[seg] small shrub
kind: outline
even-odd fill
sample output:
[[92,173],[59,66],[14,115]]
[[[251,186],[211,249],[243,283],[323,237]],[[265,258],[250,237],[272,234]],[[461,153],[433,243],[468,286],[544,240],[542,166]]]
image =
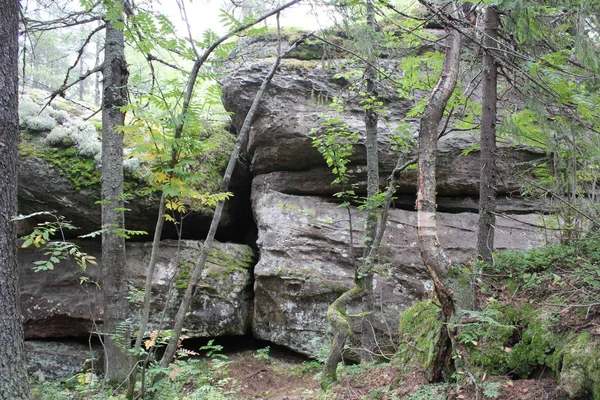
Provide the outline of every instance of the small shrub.
[[419,388],[405,399],[409,400],[444,400],[447,398],[446,393],[447,385],[427,385]]
[[267,360],[267,362],[270,358],[270,346],[267,346],[267,347],[260,349],[256,350],[253,355],[254,358],[259,359]]

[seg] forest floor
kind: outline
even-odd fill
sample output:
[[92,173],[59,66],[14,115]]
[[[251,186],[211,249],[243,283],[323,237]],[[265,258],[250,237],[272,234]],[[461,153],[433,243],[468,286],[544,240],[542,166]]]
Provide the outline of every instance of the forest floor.
[[256,358],[256,352],[244,351],[230,355],[227,376],[231,379],[226,388],[230,398],[240,400],[260,399],[267,400],[319,400],[324,399],[347,400],[379,399],[386,400],[398,399],[417,400],[482,400],[487,399],[510,400],[529,400],[556,399],[556,383],[554,379],[538,379],[512,380],[507,377],[491,377],[488,382],[497,384],[491,386],[493,390],[485,387],[437,385],[428,384],[422,371],[414,371],[401,373],[399,368],[392,364],[378,364],[367,367],[352,366],[341,368],[340,380],[329,393],[320,392],[318,377],[321,368],[320,364],[278,350],[270,352],[268,358]]

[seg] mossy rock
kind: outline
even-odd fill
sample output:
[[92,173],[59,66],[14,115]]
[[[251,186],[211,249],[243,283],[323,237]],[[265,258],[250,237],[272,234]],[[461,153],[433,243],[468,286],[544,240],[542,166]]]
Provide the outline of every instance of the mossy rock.
[[408,369],[412,366],[417,367],[422,367],[425,371],[429,371],[431,364],[435,357],[441,333],[444,326],[441,317],[439,306],[435,305],[431,300],[427,300],[415,303],[401,314],[399,324],[399,330],[400,344],[396,355],[399,363]]
[[560,362],[563,348],[569,334],[555,331],[554,327],[556,320],[550,316],[542,313],[531,305],[517,306],[495,302],[487,309],[479,313],[478,322],[462,326],[460,339],[465,345],[469,353],[468,357],[471,364],[493,374],[509,374],[521,378],[537,377],[542,373],[558,375],[560,368]]
[[99,196],[101,181],[101,173],[96,167],[93,159],[77,155],[75,151],[71,148],[50,148],[41,146],[37,146],[32,142],[21,141],[19,145],[20,156],[25,159],[37,157],[42,159],[50,165],[56,168],[69,179],[77,191],[88,189]]
[[586,332],[581,334],[573,341],[569,341],[563,351],[562,368],[560,375],[560,383],[559,387],[568,395],[572,398],[587,398],[591,395],[594,400],[600,400],[600,342],[593,338],[591,334]]

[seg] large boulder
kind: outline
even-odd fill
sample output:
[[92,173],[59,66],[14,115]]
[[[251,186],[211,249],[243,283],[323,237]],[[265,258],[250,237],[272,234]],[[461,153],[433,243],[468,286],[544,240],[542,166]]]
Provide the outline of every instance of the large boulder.
[[[34,261],[45,258],[40,252],[29,248],[20,250],[19,257],[21,276],[21,303],[24,320],[25,337],[29,339],[42,338],[81,337],[97,330],[102,321],[102,292],[99,283],[101,259],[100,243],[93,241],[79,241],[82,251],[98,258],[99,266],[89,265],[84,272],[73,260],[63,261],[52,270],[35,272],[32,268]],[[209,337],[223,335],[243,335],[249,329],[252,292],[252,280],[251,269],[254,263],[254,252],[246,245],[216,242],[212,248],[189,312],[186,317],[187,337]],[[182,241],[180,245],[173,241],[162,241],[153,281],[152,319],[148,329],[167,328],[171,325],[190,275],[191,270],[196,264],[202,244],[197,241]],[[132,288],[143,290],[151,249],[151,243],[127,243],[127,276]],[[160,324],[161,313],[168,299],[164,321]],[[139,317],[138,312],[132,312],[131,318],[134,323]],[[172,281],[174,289],[168,298],[168,289]],[[133,301],[140,301],[139,296],[132,292]]]
[[[101,120],[85,120],[81,117],[90,113],[88,109],[61,98],[55,99],[50,107],[45,104],[50,94],[37,90],[27,89],[20,100],[19,109],[21,131],[19,147],[20,152],[19,171],[19,213],[26,214],[48,211],[61,216],[80,229],[63,233],[72,238],[101,228],[100,208],[101,174],[100,170],[101,152],[101,139],[97,133],[101,125]],[[158,214],[159,194],[152,193],[148,183],[151,179],[149,166],[135,157],[141,155],[126,147],[124,165],[125,174],[124,191],[129,197],[126,203],[125,223],[128,229],[147,231],[152,238]],[[220,190],[221,179],[235,142],[235,136],[224,129],[215,127],[204,141],[205,149],[197,155],[198,163],[192,168],[201,179],[195,179],[193,187],[201,193],[214,193]],[[249,220],[244,214],[250,215],[249,206],[245,200],[249,197],[250,181],[245,163],[240,162],[237,166],[235,178],[229,189],[235,194],[222,215],[218,237],[223,241],[242,240],[235,235],[240,231],[239,226]],[[184,238],[197,239],[204,237],[209,228],[213,213],[211,208],[203,207],[187,213],[182,233]],[[38,216],[30,220],[18,223],[19,234],[28,234],[37,222],[45,221],[44,216]],[[179,237],[173,224],[166,224],[163,233],[163,238],[174,238]],[[237,226],[233,227],[234,218]]]
[[[332,117],[339,118],[352,129],[359,133],[360,139],[352,157],[349,172],[354,175],[353,182],[358,193],[364,193],[366,185],[366,152],[362,135],[364,128],[364,111],[356,103],[349,100],[343,111],[333,109],[328,105],[332,98],[344,95],[348,82],[342,78],[334,78],[334,74],[340,70],[317,67],[313,64],[294,61],[285,62],[273,79],[261,103],[252,126],[247,145],[253,175],[267,175],[272,189],[285,193],[304,195],[328,196],[342,190],[340,186],[331,184],[334,178],[325,164],[323,158],[312,144],[311,130],[320,129],[320,119]],[[479,188],[480,156],[477,147],[479,139],[475,132],[449,134],[441,139],[438,148],[438,194],[443,197],[478,197]],[[222,80],[223,99],[226,109],[233,113],[233,124],[239,129],[265,74],[269,61],[261,60],[239,65]],[[534,149],[500,143],[499,150],[497,193],[504,197],[519,196],[523,182],[521,176],[532,177],[532,167],[545,155]],[[391,142],[399,121],[405,116],[411,105],[407,100],[399,98],[392,89],[381,86],[380,94],[387,108],[381,115],[379,122],[379,145],[381,184],[383,188],[389,174],[395,166],[398,155],[391,148]],[[398,194],[414,194],[416,190],[416,171],[412,170],[403,174],[398,190]],[[521,200],[512,200],[504,203],[504,210],[521,212],[533,209],[531,202],[524,204]],[[418,120],[410,120],[413,132],[418,132]],[[537,209],[546,210],[543,205],[537,204]],[[453,202],[447,202],[449,208]]]
[[[258,226],[258,243],[260,258],[255,268],[253,331],[256,337],[286,346],[296,351],[310,355],[317,353],[328,328],[325,312],[333,300],[352,286],[355,260],[362,254],[361,241],[364,215],[355,208],[351,209],[353,231],[350,235],[348,212],[326,198],[290,195],[270,190],[265,175],[254,179],[252,197],[255,218]],[[394,209],[391,213],[378,261],[375,287],[376,329],[385,336],[394,336],[400,313],[415,300],[427,295],[432,286],[421,260],[417,244],[417,225],[416,212]],[[477,214],[468,213],[451,214],[438,213],[438,233],[442,245],[453,262],[460,263],[473,259],[475,254]],[[545,242],[545,235],[535,227],[539,222],[540,215],[527,214],[508,218],[499,217],[496,223],[496,249],[519,249],[540,246]],[[357,313],[361,311],[359,303],[350,308]]]
[[98,370],[98,367],[102,365],[102,349],[100,344],[86,341],[71,340],[54,341],[42,340],[29,340],[25,341],[25,349],[28,355],[27,360],[27,365],[28,375],[40,381],[65,379],[89,369],[93,369]]

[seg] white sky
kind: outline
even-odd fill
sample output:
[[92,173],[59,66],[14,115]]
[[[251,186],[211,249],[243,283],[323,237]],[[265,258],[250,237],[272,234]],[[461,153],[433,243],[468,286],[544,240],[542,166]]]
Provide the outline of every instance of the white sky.
[[[210,28],[220,34],[224,34],[227,30],[220,25],[220,9],[230,7],[232,3],[228,0],[184,0],[187,14],[190,24],[192,33],[195,38],[200,38],[203,31]],[[308,30],[314,30],[331,25],[331,21],[325,8],[303,2],[306,4],[295,4],[282,12],[280,21],[282,26],[287,26],[302,27]],[[180,16],[180,12],[176,0],[163,0],[158,10],[169,16],[171,20],[180,31],[180,34],[186,34],[186,28]],[[271,17],[267,21],[268,26],[276,26],[276,21],[275,17]],[[240,16],[239,12],[235,15]]]

